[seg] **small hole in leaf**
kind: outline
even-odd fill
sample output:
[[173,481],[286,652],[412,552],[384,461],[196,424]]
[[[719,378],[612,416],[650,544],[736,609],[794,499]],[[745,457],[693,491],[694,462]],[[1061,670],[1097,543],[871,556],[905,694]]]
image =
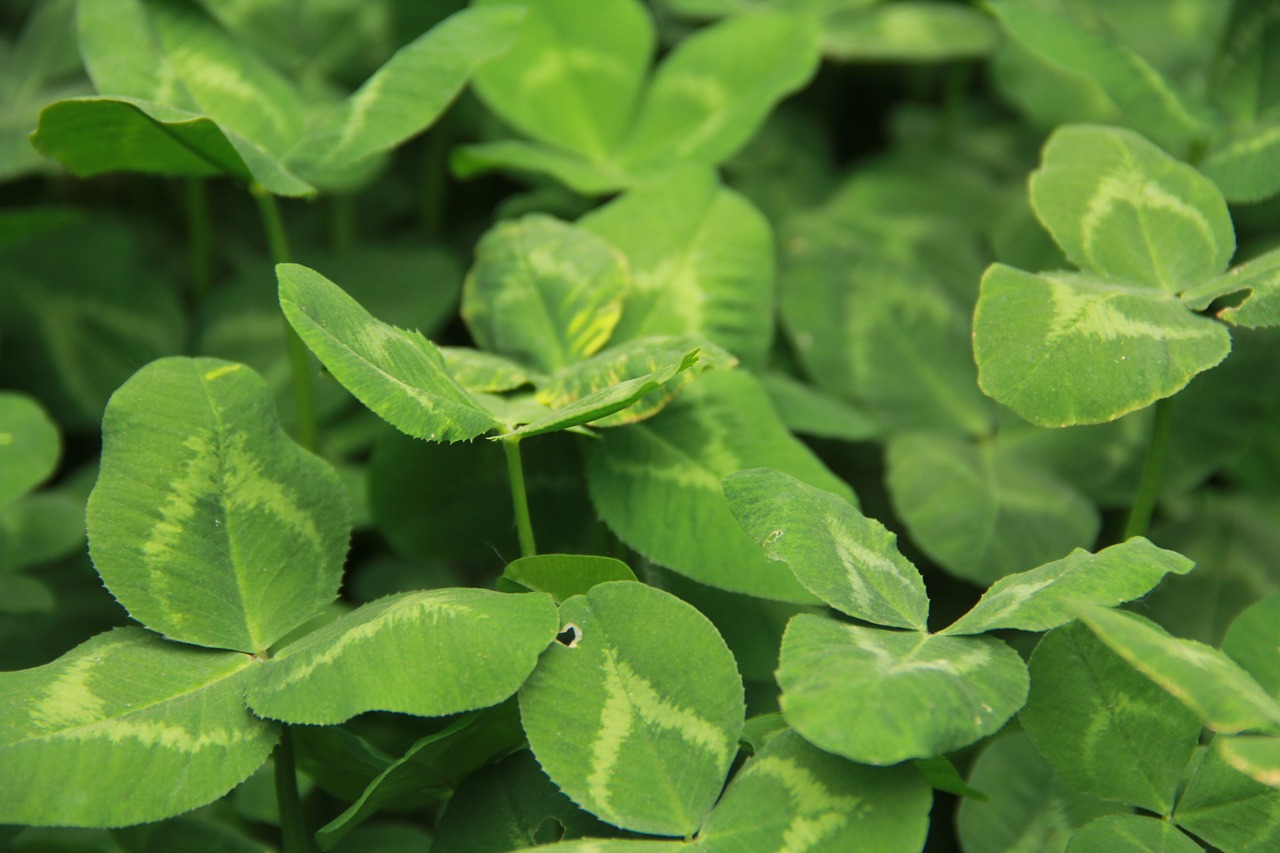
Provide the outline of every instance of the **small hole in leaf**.
[[565,825],[554,818],[546,818],[537,828],[532,835],[532,841],[539,845],[558,842],[563,839],[565,832]]
[[576,647],[582,635],[581,631],[577,626],[572,623],[567,623],[562,630],[556,637],[556,641],[570,648]]

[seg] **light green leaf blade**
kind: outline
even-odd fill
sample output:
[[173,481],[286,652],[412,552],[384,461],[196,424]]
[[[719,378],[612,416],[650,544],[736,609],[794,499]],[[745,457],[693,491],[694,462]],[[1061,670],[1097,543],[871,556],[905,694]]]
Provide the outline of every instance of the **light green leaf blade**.
[[792,731],[784,731],[771,739],[738,773],[689,849],[703,853],[734,853],[745,850],[874,850],[878,853],[915,853],[923,848],[933,794],[926,781],[912,766],[885,768],[860,766],[816,749]]
[[511,46],[525,14],[518,8],[500,7],[474,8],[457,12],[402,48],[349,97],[325,116],[295,145],[286,158],[293,169],[323,184],[327,175],[344,172],[361,161],[394,148],[434,123],[462,89],[477,66]]
[[1186,785],[1173,816],[1174,823],[1217,848],[1235,853],[1268,853],[1280,845],[1280,790],[1266,785],[1236,770],[1226,758],[1221,745],[1231,743],[1232,738],[1215,738],[1214,744],[1207,749],[1198,767]]
[[486,590],[460,588],[401,593],[367,604],[284,648],[262,667],[257,678],[248,686],[248,702],[255,712],[266,717],[304,724],[337,724],[366,711],[379,710],[427,716],[441,716],[498,704],[516,692],[558,630],[552,597],[542,594],[507,595]]
[[[624,581],[603,583],[561,605],[562,628],[576,628],[572,641],[551,645],[520,694],[521,717],[531,747],[541,766],[559,787],[584,809],[621,828],[652,834],[686,836],[696,831],[717,800],[735,754],[744,719],[742,683],[732,656],[712,624],[693,607],[660,589]],[[567,739],[563,732],[572,730],[582,735]]]
[[314,194],[314,188],[293,174],[275,158],[253,142],[224,129],[208,117],[157,103],[129,98],[100,96],[66,99],[43,109],[31,144],[76,174],[85,177],[119,171],[199,177],[226,175],[247,183],[256,182],[273,194],[284,196],[305,196]]
[[25,671],[0,673],[0,760],[9,779],[21,779],[23,783],[0,786],[0,822],[45,826],[63,825],[109,827],[160,820],[214,801],[246,778],[266,760],[278,737],[278,726],[256,718],[242,705],[245,682],[255,662],[249,655],[182,648],[139,628],[122,628],[95,637],[50,664]]
[[[602,409],[601,414],[591,419],[595,427],[609,427],[638,422],[656,414],[698,375],[709,369],[727,369],[736,365],[736,359],[721,348],[695,337],[658,337],[637,339],[606,350],[587,360],[570,366],[543,382],[535,396],[538,402],[557,411],[553,417],[570,410]],[[603,411],[606,405],[617,413]]]
[[1107,422],[1178,392],[1196,375],[1220,363],[1230,351],[1230,334],[1221,323],[1190,313],[1176,297],[1158,291],[1070,273],[1032,274],[994,263],[983,277],[973,325],[974,349],[982,390],[1036,425],[1053,427]]
[[868,9],[856,8],[835,11],[824,19],[822,29],[823,54],[839,60],[866,62],[936,62],[983,57],[991,53],[998,44],[999,32],[988,17],[973,9],[947,3],[910,0],[906,2],[878,5]]
[[551,373],[591,356],[606,344],[620,317],[630,278],[625,257],[605,241],[579,228],[544,215],[538,214],[500,223],[488,231],[476,247],[476,259],[464,287],[461,312],[478,346],[544,372]]
[[767,372],[760,378],[771,400],[789,429],[799,434],[855,442],[865,441],[877,437],[880,428],[872,416],[861,408],[783,373]]
[[[863,627],[803,613],[792,620],[783,639],[778,679],[782,692],[780,704],[789,724],[810,743],[862,764],[890,765],[909,759],[931,757],[969,745],[999,730],[1023,705],[1028,689],[1027,667],[1015,651],[992,637],[947,637]],[[917,712],[923,706],[932,709],[928,715]]]
[[1183,294],[1183,301],[1194,310],[1204,310],[1214,300],[1220,297],[1248,291],[1243,300],[1218,312],[1219,318],[1234,325],[1252,328],[1280,326],[1280,250],[1273,250],[1231,269],[1222,275],[1209,280]]
[[[643,84],[654,47],[653,24],[645,7],[635,0],[596,0],[590,16],[584,16],[577,0],[527,0],[516,5],[529,10],[512,49],[479,67],[473,83],[477,94],[499,118],[537,140],[584,156],[593,162],[605,159],[631,120],[633,106]],[[480,6],[514,5],[508,0],[482,0]]]
[[85,540],[85,497],[68,493],[63,489],[44,491],[24,497],[0,508],[0,573],[11,572],[43,564],[76,551],[83,553]]
[[989,799],[986,803],[967,798],[961,802],[957,817],[958,836],[966,853],[1063,853],[1072,830],[1101,815],[1130,811],[1126,808],[1077,793],[1057,776],[1024,734],[1016,732],[994,740],[981,751],[970,774],[969,784],[988,793]]
[[486,393],[496,393],[516,389],[531,382],[531,374],[522,366],[501,356],[467,347],[440,346],[439,350],[443,358],[446,371],[468,391]]
[[499,423],[447,371],[439,350],[422,335],[392,326],[373,318],[352,298],[319,273],[297,264],[278,265],[280,304],[288,321],[334,377],[376,414],[401,431],[416,437],[444,443],[470,439],[496,428]]
[[1280,727],[1280,702],[1266,693],[1241,667],[1220,651],[1198,642],[1173,637],[1154,624],[1134,614],[1085,604],[1077,604],[1078,617],[1111,648],[1138,670],[1182,702],[1199,716],[1210,729],[1228,734],[1248,729]]
[[1280,788],[1280,737],[1257,735],[1239,735],[1231,737],[1222,737],[1216,740],[1216,745],[1225,762],[1241,773],[1263,784],[1273,788]]
[[1264,200],[1280,192],[1280,130],[1280,114],[1268,120],[1249,125],[1234,133],[1211,148],[1200,165],[1201,171],[1215,183],[1227,200],[1236,203],[1251,203]]
[[555,554],[546,554],[519,558],[508,564],[502,577],[530,590],[550,593],[558,604],[573,596],[585,594],[593,587],[602,582],[637,580],[634,572],[623,561],[608,557],[589,555]]
[[743,371],[710,371],[693,384],[658,416],[627,428],[607,431],[587,446],[587,477],[591,498],[598,514],[621,540],[651,560],[707,585],[770,599],[808,604],[817,600],[784,567],[767,559],[734,519],[722,492],[721,478],[744,468],[773,467],[852,500],[854,495],[809,450],[786,431],[757,381]]
[[903,520],[913,542],[950,573],[983,586],[1008,575],[1051,560],[1075,548],[1093,545],[1100,524],[1096,508],[1079,492],[1049,472],[1029,466],[1024,460],[1001,457],[992,443],[978,444],[942,432],[904,434],[889,441],[887,484],[895,510]]
[[1202,850],[1200,846],[1170,823],[1158,818],[1138,815],[1113,815],[1100,818],[1073,832],[1065,853],[1195,853]]
[[329,464],[296,446],[280,429],[269,390],[257,374],[242,365],[218,360],[174,357],[150,363],[118,390],[108,405],[103,424],[104,447],[99,478],[88,503],[87,516],[91,555],[104,583],[137,621],[181,642],[260,653],[336,598],[350,529],[350,510],[342,484]]
[[[186,90],[169,62],[152,26],[145,3],[140,0],[76,0],[75,15],[80,53],[85,66],[98,92],[109,95],[124,96],[163,104],[188,111],[198,111],[199,107]],[[122,50],[120,45],[129,45],[129,50]]]
[[1222,650],[1245,669],[1259,684],[1273,696],[1280,698],[1280,594],[1272,594],[1254,603],[1232,621],[1222,642]]
[[1182,555],[1156,547],[1143,537],[1136,537],[1091,554],[1081,549],[1074,550],[1066,557],[1030,570],[1004,577],[993,584],[971,610],[939,633],[952,635],[973,634],[1002,629],[1045,631],[1071,621],[1075,615],[1068,603],[1082,600],[1105,606],[1112,606],[1141,597],[1152,589],[1168,574],[1186,574],[1195,564]]
[[634,125],[618,153],[618,160],[630,169],[657,172],[678,161],[717,164],[737,152],[756,132],[779,100],[804,86],[817,70],[820,59],[816,22],[807,16],[764,12],[733,17],[703,29],[680,42],[658,67],[637,111]]
[[697,335],[729,349],[752,369],[763,365],[772,339],[773,270],[774,266],[773,238],[768,221],[746,198],[722,186],[712,169],[690,164],[633,189],[579,220],[578,225],[620,248],[629,262],[632,280],[620,322],[612,334],[614,344],[654,335]]
[[0,391],[0,508],[35,488],[54,472],[61,454],[61,437],[57,426],[35,398],[16,392]]
[[1008,36],[1051,65],[1085,76],[1099,85],[1119,109],[1123,121],[1173,151],[1183,153],[1192,142],[1208,135],[1212,128],[1205,107],[1187,99],[1157,70],[1136,53],[1112,38],[1085,29],[1063,13],[1046,10],[1024,0],[1001,0],[989,4]]
[[1199,718],[1105,646],[1089,629],[1077,622],[1052,631],[1041,639],[1030,661],[1031,691],[1019,718],[1023,728],[1057,773],[1079,791],[1120,803],[1138,806],[1166,816],[1173,807],[1175,794],[1199,740],[1202,725]]
[[500,140],[491,142],[459,146],[450,153],[450,169],[455,176],[464,180],[502,169],[535,176],[546,175],[558,181],[577,193],[585,195],[600,195],[625,189],[637,180],[621,166],[610,161],[597,163],[584,160],[574,154],[548,146],[516,140]]
[[759,544],[770,559],[785,564],[808,590],[843,613],[876,624],[926,631],[929,602],[919,571],[898,552],[895,536],[875,520],[864,516],[846,499],[773,469],[757,468],[735,473],[723,479],[724,494],[735,517],[752,541]]
[[1036,214],[1073,262],[1097,276],[1154,287],[1175,294],[1223,271],[1235,250],[1234,229],[1222,195],[1209,179],[1130,130],[1092,125],[1067,125],[1055,131],[1043,149],[1041,167],[1030,178],[1030,199]]

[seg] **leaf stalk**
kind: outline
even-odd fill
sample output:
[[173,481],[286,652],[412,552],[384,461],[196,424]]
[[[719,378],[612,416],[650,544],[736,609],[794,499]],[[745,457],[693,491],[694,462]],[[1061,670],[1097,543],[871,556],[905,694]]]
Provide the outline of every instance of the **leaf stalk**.
[[1137,493],[1128,518],[1124,533],[1124,540],[1147,534],[1150,523],[1159,494],[1165,461],[1170,441],[1171,425],[1172,398],[1163,398],[1156,403],[1152,436]]
[[528,506],[526,489],[519,446],[520,438],[503,438],[502,443],[506,459],[521,553],[522,557],[536,556],[537,551]]

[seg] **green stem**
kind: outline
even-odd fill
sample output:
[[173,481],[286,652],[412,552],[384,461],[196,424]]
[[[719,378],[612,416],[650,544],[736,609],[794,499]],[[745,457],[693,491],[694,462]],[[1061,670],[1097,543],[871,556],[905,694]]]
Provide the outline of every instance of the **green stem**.
[[522,558],[533,556],[537,553],[528,506],[518,438],[502,440],[506,458]]
[[1164,465],[1170,440],[1171,424],[1172,398],[1163,398],[1156,403],[1152,437],[1137,493],[1124,532],[1124,539],[1146,535],[1159,494]]
[[199,178],[188,178],[185,187],[185,204],[189,236],[189,259],[193,302],[198,306],[209,292],[212,277],[212,231],[206,180]]
[[297,781],[296,764],[290,728],[285,726],[273,754],[276,796],[283,837],[285,853],[312,853],[314,849],[311,836],[306,829],[302,814],[301,803]]
[[[287,321],[282,317],[286,349],[291,371],[298,427],[298,441],[305,448],[314,452],[317,448],[318,431],[316,413],[314,385],[307,348]],[[258,205],[272,259],[275,264],[288,263],[292,259],[286,234],[275,197],[256,182],[250,189]]]

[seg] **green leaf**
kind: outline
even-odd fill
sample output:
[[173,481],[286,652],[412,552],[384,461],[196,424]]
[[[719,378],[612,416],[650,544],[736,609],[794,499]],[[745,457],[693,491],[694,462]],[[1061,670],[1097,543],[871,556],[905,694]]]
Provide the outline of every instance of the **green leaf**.
[[[160,102],[189,111],[197,110],[198,106],[182,84],[173,65],[168,62],[164,49],[150,22],[147,3],[142,0],[76,0],[75,16],[80,54],[98,92]],[[119,50],[121,44],[129,44],[130,50]]]
[[1143,287],[1071,273],[1033,275],[996,263],[984,274],[973,326],[974,348],[982,390],[1035,424],[1054,427],[1110,421],[1178,392],[1196,375],[1220,363],[1230,351],[1230,333],[1219,322],[1190,313],[1176,297]]
[[1086,601],[1105,606],[1112,606],[1141,597],[1152,589],[1169,573],[1184,575],[1194,567],[1194,562],[1179,554],[1158,548],[1141,536],[1093,553],[1077,548],[1066,557],[1030,570],[1005,577],[993,584],[970,611],[939,633],[952,635],[973,634],[1002,629],[1045,631],[1071,621],[1076,616],[1069,604],[1074,601]]
[[757,381],[744,371],[712,371],[700,378],[658,416],[639,424],[606,432],[587,446],[587,475],[591,498],[598,514],[620,539],[647,558],[707,585],[766,598],[797,603],[815,603],[815,598],[783,567],[767,559],[736,522],[722,493],[721,478],[744,468],[771,466],[853,501],[852,492],[805,447],[786,431]]
[[53,613],[57,604],[54,595],[46,585],[28,576],[13,574],[0,574],[0,615],[17,615],[35,613]]
[[261,716],[302,724],[335,724],[372,709],[427,716],[441,716],[494,705],[511,696],[525,680],[558,628],[551,597],[543,594],[507,595],[479,589],[443,589],[396,594],[369,603],[288,645],[263,665],[257,678],[248,687],[248,703]]
[[523,749],[496,765],[482,769],[464,779],[451,798],[437,825],[432,846],[433,853],[502,853],[537,846],[540,834],[550,829],[563,830],[562,838],[573,839],[588,835],[605,835],[609,828],[575,806],[546,776],[529,751]]
[[581,422],[592,421],[594,427],[607,427],[639,422],[657,413],[700,373],[708,369],[733,367],[737,362],[729,353],[699,338],[687,337],[680,338],[656,337],[629,341],[561,371],[540,385],[535,397],[538,402],[556,410],[552,417],[561,417],[570,410],[600,410],[600,414]]
[[1079,791],[1166,815],[1173,809],[1175,794],[1194,751],[1202,728],[1200,719],[1105,646],[1089,629],[1077,622],[1052,631],[1041,639],[1030,661],[1031,691],[1019,718],[1023,728],[1057,773]]
[[1222,643],[1222,650],[1245,669],[1259,684],[1273,696],[1280,698],[1280,631],[1280,594],[1273,594],[1254,603],[1234,619]]
[[841,60],[864,62],[936,62],[983,57],[991,53],[998,44],[1000,34],[988,17],[975,10],[947,3],[910,0],[863,9],[858,3],[846,11],[837,10],[822,22],[822,44],[825,55]]
[[[269,847],[222,822],[202,815],[184,815],[161,823],[149,824],[112,831],[111,836],[125,853],[187,853],[192,850],[207,853],[272,853]],[[113,847],[111,853],[116,853],[117,848]]]
[[1222,747],[1235,739],[1219,737],[1205,753],[1198,767],[1186,785],[1173,816],[1174,823],[1217,848],[1235,853],[1266,853],[1280,845],[1280,789],[1265,785],[1236,770],[1225,757]]
[[[630,123],[634,104],[643,84],[654,47],[654,27],[644,6],[635,0],[601,0],[593,5],[592,14],[585,18],[575,0],[527,0],[519,5],[530,10],[511,50],[480,67],[473,85],[484,102],[499,118],[537,140],[582,155],[590,161],[603,160]],[[483,0],[482,6],[508,4],[510,0]]]
[[962,849],[968,853],[1032,853],[1063,853],[1072,830],[1099,816],[1129,809],[1082,795],[1066,785],[1051,769],[1024,734],[1014,733],[996,739],[981,752],[970,773],[969,784],[988,793],[989,801],[963,800],[958,810],[957,827]]
[[104,414],[102,468],[87,509],[90,551],[104,583],[137,621],[178,641],[255,653],[261,652],[317,613],[337,595],[350,526],[345,490],[330,465],[296,446],[279,428],[271,395],[260,377],[243,365],[211,359],[169,358],[150,363],[115,392]]
[[1191,309],[1200,310],[1207,308],[1213,300],[1223,296],[1247,292],[1244,299],[1219,311],[1217,317],[1234,325],[1250,328],[1280,326],[1280,250],[1272,250],[1184,293],[1183,300]]
[[[1027,668],[1016,652],[995,638],[946,637],[857,626],[803,613],[792,620],[783,639],[778,681],[782,689],[781,707],[790,725],[812,744],[860,763],[887,765],[913,758],[927,758],[966,746],[999,730],[1023,704],[1028,690]],[[917,712],[921,706],[931,708],[929,715]]]
[[1225,762],[1241,773],[1263,784],[1273,788],[1280,788],[1280,737],[1257,735],[1239,735],[1231,737],[1222,737],[1216,740],[1216,745]]
[[5,506],[38,486],[54,472],[61,454],[61,438],[58,428],[37,400],[27,395],[8,391],[0,391],[0,508]]
[[844,613],[875,624],[926,630],[929,602],[921,575],[898,551],[895,536],[874,519],[867,518],[843,497],[807,484],[781,471],[758,468],[735,473],[723,479],[724,494],[735,517],[752,541],[760,545],[768,557],[787,566],[810,592]]
[[913,433],[892,438],[887,450],[887,483],[894,508],[905,524],[913,542],[945,569],[958,576],[984,586],[1010,574],[1046,562],[1075,548],[1092,545],[1100,526],[1097,510],[1082,494],[1047,471],[1037,469],[1024,460],[1000,455],[992,443],[975,444],[965,439],[941,433]]
[[[0,822],[47,826],[66,825],[108,827],[160,820],[214,801],[242,781],[266,760],[278,737],[278,727],[251,715],[243,706],[244,686],[255,660],[244,654],[180,648],[138,628],[122,628],[95,637],[50,664],[25,671],[0,673],[0,758],[10,779],[23,779],[23,784],[0,786]],[[147,784],[138,784],[141,771]]]
[[1269,695],[1237,664],[1220,651],[1198,642],[1174,638],[1154,624],[1135,614],[1111,610],[1093,605],[1076,604],[1078,615],[1104,642],[1134,667],[1193,710],[1210,729],[1228,734],[1248,729],[1280,727],[1280,702]]
[[1088,78],[1100,86],[1119,109],[1121,120],[1171,150],[1181,153],[1194,141],[1205,137],[1211,129],[1206,109],[1198,103],[1188,102],[1161,73],[1136,53],[1113,39],[1086,29],[1061,12],[1047,11],[1025,0],[999,0],[988,4],[1010,37],[1056,68],[1065,69]]
[[575,595],[585,594],[597,584],[610,581],[636,581],[635,573],[622,561],[609,557],[585,555],[557,554],[547,554],[520,558],[509,563],[502,576],[530,590],[550,593],[559,604]]
[[486,393],[496,393],[516,389],[531,382],[532,378],[527,370],[515,362],[498,355],[466,347],[451,347],[443,346],[438,348],[443,358],[446,371],[468,391]]
[[817,26],[809,16],[762,12],[756,14],[735,16],[705,28],[679,42],[656,70],[635,115],[634,124],[618,151],[618,159],[633,171],[657,172],[679,162],[718,163],[737,152],[754,135],[779,100],[804,86],[817,71],[820,60]]
[[501,222],[485,234],[476,247],[476,258],[463,292],[462,315],[479,346],[549,374],[589,357],[606,344],[621,315],[629,280],[626,259],[609,243],[577,227],[538,213],[517,220]]
[[585,161],[564,150],[518,140],[501,140],[492,142],[462,146],[454,149],[450,155],[450,168],[456,177],[467,179],[497,169],[508,169],[519,172],[550,176],[575,192],[586,195],[599,195],[624,189],[637,180],[620,166],[611,162],[598,163]]
[[690,848],[699,853],[734,853],[745,850],[874,850],[878,853],[915,853],[923,848],[932,798],[930,787],[914,768],[906,766],[886,768],[860,766],[816,749],[792,731],[783,731],[771,740],[739,771]]
[[913,760],[913,764],[935,790],[954,794],[959,797],[976,799],[981,802],[990,801],[985,793],[971,787],[966,783],[953,763],[944,754],[929,758]]
[[1030,197],[1034,211],[1073,262],[1095,276],[1157,288],[1175,294],[1223,271],[1235,250],[1234,228],[1223,198],[1213,183],[1192,167],[1175,159],[1133,131],[1092,125],[1068,125],[1055,131],[1043,149],[1041,166],[1030,179]]
[[1280,179],[1276,176],[1280,168],[1280,114],[1264,121],[1249,125],[1232,134],[1212,147],[1200,165],[1201,171],[1214,182],[1227,200],[1234,203],[1250,203],[1264,200],[1280,192]]
[[622,317],[611,338],[615,344],[654,335],[695,335],[727,348],[752,368],[763,366],[771,341],[774,255],[769,222],[746,198],[722,186],[713,170],[689,163],[662,177],[640,185],[579,220],[579,226],[607,240],[623,252],[629,263],[632,280]]
[[277,267],[281,307],[288,321],[334,377],[375,413],[401,431],[417,438],[446,442],[470,439],[496,428],[499,423],[447,371],[439,350],[422,335],[395,327],[373,318],[354,300],[321,274],[297,264],[282,264]]
[[1065,853],[1196,853],[1202,849],[1198,844],[1171,824],[1158,818],[1136,815],[1111,815],[1095,820],[1073,833]]
[[61,489],[54,491],[45,491],[30,495],[0,508],[0,573],[15,571],[49,562],[77,550],[83,551],[85,540],[85,499]]
[[[551,779],[581,807],[618,827],[651,834],[687,836],[696,831],[716,801],[737,750],[744,718],[742,685],[732,656],[712,624],[691,606],[656,588],[626,581],[603,583],[561,605],[562,630],[574,634],[573,639],[550,646],[520,694],[521,717],[533,752]],[[565,738],[564,731],[576,731],[581,736]]]
[[119,171],[198,177],[227,175],[248,183],[256,182],[277,196],[305,196],[314,194],[315,190],[255,143],[224,129],[206,116],[154,102],[122,97],[91,96],[62,100],[43,109],[31,142],[40,152],[56,160],[76,175],[84,177]]
[[870,414],[856,406],[780,372],[767,372],[761,376],[761,381],[787,427],[794,432],[821,438],[830,438],[853,442],[865,441],[878,436],[879,426]]
[[399,758],[387,765],[344,812],[317,831],[316,840],[322,849],[330,850],[381,809],[405,800],[418,804],[427,799],[444,801],[464,778],[495,759],[521,747],[523,739],[514,703],[507,703],[486,711],[467,715],[439,731],[419,739]]
[[347,171],[364,160],[394,148],[434,123],[459,93],[475,69],[485,61],[501,54],[514,40],[524,15],[517,7],[463,9],[400,49],[355,92],[313,125],[289,152],[288,159],[294,170],[321,184],[327,177]]

